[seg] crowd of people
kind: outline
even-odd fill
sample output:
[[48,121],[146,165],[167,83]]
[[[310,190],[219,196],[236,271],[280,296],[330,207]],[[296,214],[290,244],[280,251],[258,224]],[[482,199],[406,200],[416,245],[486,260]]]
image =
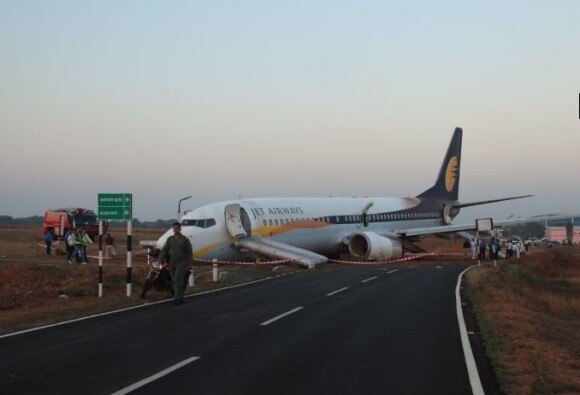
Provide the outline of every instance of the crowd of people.
[[[80,227],[69,230],[65,233],[64,238],[66,249],[66,262],[69,264],[73,264],[73,259],[78,264],[84,265],[89,262],[87,254],[87,246],[93,244],[93,241],[85,228]],[[114,239],[109,232],[106,234],[105,241],[106,250],[105,248],[106,257],[113,258],[116,256],[115,245]],[[48,228],[45,234],[46,251],[47,255],[51,255],[51,249],[53,241],[56,239],[54,233]]]
[[[466,242],[466,246],[470,249],[472,260],[485,260],[486,256],[486,253],[488,253],[489,260],[498,260],[500,252],[504,247],[499,239],[493,237],[488,240],[481,238],[478,239],[474,238]],[[528,249],[522,243],[512,240],[508,240],[505,245],[505,258],[509,260],[514,256],[518,258]]]
[[[73,259],[78,264],[84,265],[89,262],[87,254],[87,246],[93,244],[93,241],[85,228],[80,227],[69,230],[65,233],[64,238],[66,249],[66,262],[69,264],[73,264]],[[105,256],[108,258],[116,258],[116,248],[115,241],[111,234],[107,233],[104,239],[105,245]],[[52,251],[53,243],[57,238],[54,233],[53,229],[49,227],[45,230],[44,239],[46,246],[46,255],[52,255]]]

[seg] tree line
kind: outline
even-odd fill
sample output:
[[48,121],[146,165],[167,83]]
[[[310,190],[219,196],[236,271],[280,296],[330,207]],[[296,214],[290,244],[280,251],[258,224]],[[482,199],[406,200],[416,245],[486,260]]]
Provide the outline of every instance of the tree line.
[[[42,216],[19,217],[15,217],[4,215],[0,215],[0,225],[9,226],[42,226],[44,217]],[[141,221],[135,217],[132,221],[134,228],[170,228],[175,221],[175,219],[158,219],[154,221]],[[109,221],[109,226],[115,228],[126,227],[126,221]]]

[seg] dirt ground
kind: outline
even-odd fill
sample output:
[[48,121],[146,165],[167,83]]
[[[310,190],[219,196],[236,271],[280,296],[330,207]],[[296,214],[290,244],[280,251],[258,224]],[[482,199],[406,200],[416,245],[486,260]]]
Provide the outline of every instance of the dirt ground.
[[[103,297],[98,298],[98,247],[97,243],[88,247],[89,265],[67,264],[63,252],[64,246],[62,241],[49,257],[46,252],[40,229],[21,227],[0,227],[0,334],[31,328],[120,308],[139,305],[169,298],[167,293],[151,290],[144,299],[138,297],[148,270],[146,252],[138,243],[142,240],[157,240],[167,229],[133,229],[132,266],[132,296],[127,298],[126,229],[111,229],[110,231],[116,242],[116,259],[105,259],[103,266]],[[291,265],[280,266],[268,265],[225,265],[220,266],[221,278],[219,283],[213,283],[211,263],[195,263],[195,286],[187,288],[186,294],[194,293],[244,282],[272,275],[273,269],[277,272],[301,270]]]

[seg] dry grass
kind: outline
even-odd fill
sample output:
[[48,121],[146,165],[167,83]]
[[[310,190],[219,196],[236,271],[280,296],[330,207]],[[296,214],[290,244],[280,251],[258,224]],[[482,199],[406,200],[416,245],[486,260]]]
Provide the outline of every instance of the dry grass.
[[565,394],[580,393],[580,311],[579,306],[580,248],[561,248],[537,252],[529,255],[516,262],[501,262],[499,270],[488,266],[472,270],[468,274],[468,282],[471,296],[474,300],[480,328],[486,342],[486,350],[490,356],[503,390],[509,394]]
[[[66,264],[63,253],[46,256],[44,247],[41,242],[41,229],[19,227],[17,228],[0,228],[0,311],[0,334],[58,322],[120,308],[139,305],[167,298],[167,293],[150,291],[144,301],[137,296],[141,290],[142,284],[147,272],[146,257],[138,245],[139,240],[154,240],[164,233],[166,229],[134,229],[132,276],[133,297],[126,297],[126,234],[124,229],[115,229],[111,231],[117,242],[117,259],[106,261],[103,266],[103,298],[98,298],[98,258],[91,258],[89,264],[84,266]],[[212,282],[211,266],[207,264],[195,264],[196,282],[195,287],[186,289],[186,295],[271,275],[272,266],[267,266],[250,268],[230,265],[223,268],[228,273],[218,284]],[[98,245],[93,245],[88,248],[89,255],[98,256]],[[296,270],[292,266],[284,270]]]

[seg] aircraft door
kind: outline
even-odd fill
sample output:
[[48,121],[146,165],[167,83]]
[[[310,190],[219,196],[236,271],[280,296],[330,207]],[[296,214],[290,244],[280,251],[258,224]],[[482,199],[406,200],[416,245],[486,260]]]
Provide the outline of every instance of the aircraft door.
[[368,212],[370,209],[374,204],[375,203],[371,201],[366,204],[365,205],[362,210],[362,223],[364,227],[368,227],[369,225],[369,217]]
[[227,228],[229,233],[232,237],[237,239],[251,236],[251,221],[245,209],[238,204],[230,204],[225,207],[225,220]]
[[248,236],[251,236],[251,221],[249,216],[246,210],[242,207],[240,207],[240,213],[241,223],[244,230]]

